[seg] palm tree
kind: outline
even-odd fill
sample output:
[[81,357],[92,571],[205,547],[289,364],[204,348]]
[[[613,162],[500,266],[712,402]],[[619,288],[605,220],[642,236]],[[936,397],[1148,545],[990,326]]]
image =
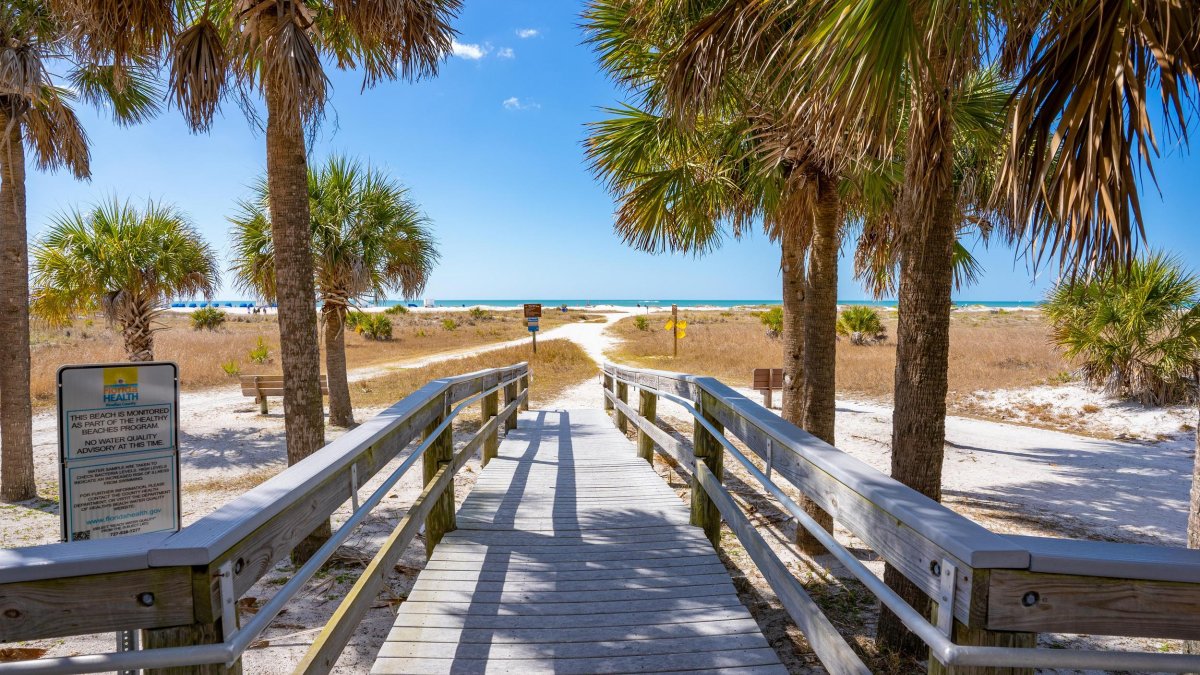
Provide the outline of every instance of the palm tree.
[[[319,169],[310,169],[308,178],[315,288],[322,307],[330,403],[330,424],[346,427],[354,424],[347,375],[344,340],[347,313],[356,300],[384,295],[389,290],[398,290],[406,299],[420,295],[438,258],[428,219],[408,196],[407,189],[381,172],[341,157],[332,157]],[[239,213],[233,217],[234,260],[233,271],[240,286],[269,300],[275,297],[275,258],[273,232],[270,223],[269,190],[265,180],[260,182],[254,199],[241,202]]]
[[27,238],[25,166],[27,148],[39,170],[67,168],[80,180],[90,177],[88,140],[71,106],[77,99],[111,110],[115,123],[135,123],[155,112],[158,95],[141,59],[116,68],[78,55],[63,23],[45,0],[10,0],[0,5],[0,107],[0,340],[7,346],[0,358],[0,427],[4,428],[0,451],[0,499],[10,502],[35,497],[33,465],[30,387],[28,242]]
[[154,333],[163,328],[155,321],[173,299],[201,294],[210,299],[219,282],[216,254],[177,208],[149,201],[144,211],[114,198],[87,211],[73,210],[55,218],[44,236],[36,243],[33,253],[32,311],[53,325],[69,325],[79,314],[100,309],[121,331],[127,356],[131,362],[151,361],[154,357]]
[[[769,105],[743,86],[730,86],[710,115],[685,122],[663,114],[663,75],[666,59],[689,27],[686,13],[662,15],[638,11],[638,0],[595,0],[585,13],[586,29],[604,68],[628,89],[639,105],[608,109],[609,119],[592,124],[586,150],[595,173],[606,181],[619,203],[615,227],[624,240],[640,250],[705,253],[721,244],[726,235],[739,239],[755,220],[760,220],[769,238],[780,242],[783,284],[784,418],[829,442],[834,442],[834,363],[838,250],[843,222],[839,181],[799,151],[778,151],[763,140],[782,140],[787,129],[773,123]],[[805,508],[830,530],[833,519],[805,498]],[[809,553],[824,550],[818,542],[801,529],[799,543]]]
[[[308,0],[171,0],[164,2],[63,2],[82,50],[122,62],[146,54],[169,53],[171,99],[194,131],[208,131],[223,100],[232,93],[255,124],[253,96],[261,95],[266,111],[267,180],[276,257],[276,289],[284,382],[284,410],[289,464],[299,462],[324,444],[324,423],[319,383],[320,359],[308,206],[306,130],[311,133],[322,118],[327,98],[326,62],[343,69],[362,68],[365,86],[392,79],[412,80],[436,75],[441,61],[451,53],[454,32],[450,24],[460,7],[461,0],[423,0],[411,2]],[[329,536],[327,523],[293,550],[293,557],[303,561]]]
[[[956,153],[954,112],[965,84],[998,35],[1005,67],[1020,77],[1011,125],[1015,133],[999,182],[1022,235],[1038,245],[1037,255],[1060,253],[1062,261],[1099,263],[1130,256],[1133,225],[1139,226],[1137,167],[1156,153],[1148,100],[1160,99],[1172,130],[1187,128],[1183,103],[1194,86],[1200,59],[1200,26],[1185,3],[1108,3],[1086,0],[1063,7],[1044,3],[895,3],[884,0],[770,0],[763,2],[720,0],[689,38],[693,48],[671,68],[670,107],[679,110],[713,99],[715,86],[732,61],[761,75],[779,91],[792,118],[810,121],[816,153],[825,156],[887,156],[898,143],[905,147],[904,186],[894,235],[901,274],[892,453],[892,476],[933,498],[941,496],[949,317],[956,206],[953,166]],[[886,611],[878,631],[883,645],[916,654],[921,645]],[[893,567],[884,576],[915,607],[926,610],[929,601]]]

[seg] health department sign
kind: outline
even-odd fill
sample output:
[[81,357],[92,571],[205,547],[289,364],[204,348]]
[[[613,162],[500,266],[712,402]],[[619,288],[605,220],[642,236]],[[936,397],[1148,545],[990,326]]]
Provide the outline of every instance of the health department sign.
[[180,529],[180,505],[178,441],[178,375],[175,363],[126,364],[65,366],[58,370],[61,531],[64,541],[88,540]]

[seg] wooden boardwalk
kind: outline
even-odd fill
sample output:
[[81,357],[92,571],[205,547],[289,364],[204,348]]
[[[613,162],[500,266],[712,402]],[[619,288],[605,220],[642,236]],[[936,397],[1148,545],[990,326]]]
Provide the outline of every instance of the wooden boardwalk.
[[458,529],[443,538],[401,609],[372,673],[580,673],[691,672],[787,673],[737,596],[728,573],[699,528],[688,525],[689,509],[644,460],[637,459],[634,448],[601,410],[524,412],[517,429],[510,432],[458,512]]

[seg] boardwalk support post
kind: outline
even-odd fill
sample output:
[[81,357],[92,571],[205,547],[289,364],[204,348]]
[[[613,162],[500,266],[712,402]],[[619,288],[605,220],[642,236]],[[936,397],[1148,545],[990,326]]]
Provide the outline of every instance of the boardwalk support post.
[[[152,649],[189,646],[220,643],[222,639],[222,633],[218,619],[216,623],[150,629],[142,630],[142,645],[144,649]],[[242,662],[240,658],[230,668],[222,664],[197,665],[158,669],[147,669],[143,671],[147,675],[240,675],[242,671]]]
[[530,379],[528,375],[520,377],[519,384],[519,391],[526,392],[525,398],[520,407],[521,410],[526,411],[530,410],[530,405],[528,392],[530,384]]
[[[603,389],[606,391],[613,391],[613,378],[609,373],[604,373],[603,378]],[[604,397],[603,405],[604,411],[610,411],[614,409],[614,404],[606,397]]]
[[[618,409],[616,413],[616,426],[623,434],[627,433],[628,427],[628,417]],[[628,386],[625,382],[619,381],[616,384],[616,396],[624,403],[628,404]]]
[[[456,529],[454,479],[450,482],[425,521],[425,541],[427,556],[431,556],[435,547],[446,533]],[[453,425],[447,425],[437,438],[426,450],[423,457],[423,484],[428,485],[434,478],[442,466],[453,460]],[[445,419],[449,412],[449,401],[443,403],[442,413],[431,422],[425,433],[426,439]]]
[[[717,505],[709,496],[694,472],[691,481],[691,524],[702,527],[706,536],[715,548],[719,548],[721,521]],[[702,462],[708,467],[717,481],[723,481],[723,461],[724,449],[716,438],[698,421],[693,421],[693,450],[697,463]],[[707,412],[716,405],[716,400],[703,391],[695,407],[717,431],[722,432],[724,428],[717,418]]]
[[[483,397],[481,404],[481,424],[485,425],[499,413],[499,393],[495,391]],[[497,454],[499,443],[499,428],[483,439],[481,458],[481,465],[486,466]]]
[[[656,423],[657,396],[644,388],[639,390],[639,415],[651,424]],[[638,432],[637,449],[638,456],[653,465],[653,459],[655,448],[653,439],[639,426]]]
[[[515,381],[504,386],[504,401],[506,406],[519,397],[519,383]],[[505,434],[509,431],[517,428],[517,415],[515,410],[514,413],[508,416],[504,423]]]

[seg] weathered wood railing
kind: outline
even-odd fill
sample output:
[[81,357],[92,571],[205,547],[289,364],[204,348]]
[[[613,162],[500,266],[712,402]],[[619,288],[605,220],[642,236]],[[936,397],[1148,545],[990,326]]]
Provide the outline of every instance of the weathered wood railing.
[[[240,654],[282,608],[291,593],[299,589],[412,465],[423,463],[425,489],[354,588],[301,666],[303,672],[328,672],[398,556],[423,522],[428,549],[454,527],[453,476],[478,449],[485,463],[496,454],[498,429],[515,429],[518,408],[528,405],[529,368],[525,363],[433,381],[309,457],[178,532],[0,550],[0,642],[143,629],[145,651],[0,663],[0,672],[74,673],[181,667],[192,673],[240,672]],[[313,530],[349,500],[355,511],[335,534],[245,626],[237,626],[236,601]],[[456,455],[453,450],[452,417],[476,400],[480,403],[484,424]],[[360,507],[358,489],[418,438],[425,439]]]
[[[735,533],[827,668],[834,673],[865,673],[865,667],[764,541],[722,485],[724,457],[731,456],[807,530],[822,541],[838,560],[931,648],[930,672],[1031,673],[1034,667],[1124,669],[1163,672],[1200,672],[1200,656],[1160,653],[1035,648],[1036,634],[1045,632],[1200,640],[1200,550],[995,534],[788,423],[750,399],[713,378],[604,365],[602,377],[606,409],[614,409],[617,427],[637,427],[639,454],[650,461],[654,448],[675,460],[692,475],[692,521],[719,547],[721,518]],[[813,500],[934,600],[934,625],[917,613],[788,497],[780,485],[789,485]],[[659,397],[680,405],[693,417],[693,446],[690,450],[655,423]],[[766,466],[762,471],[725,433],[735,437]],[[639,409],[629,406],[629,386],[639,389]]]

